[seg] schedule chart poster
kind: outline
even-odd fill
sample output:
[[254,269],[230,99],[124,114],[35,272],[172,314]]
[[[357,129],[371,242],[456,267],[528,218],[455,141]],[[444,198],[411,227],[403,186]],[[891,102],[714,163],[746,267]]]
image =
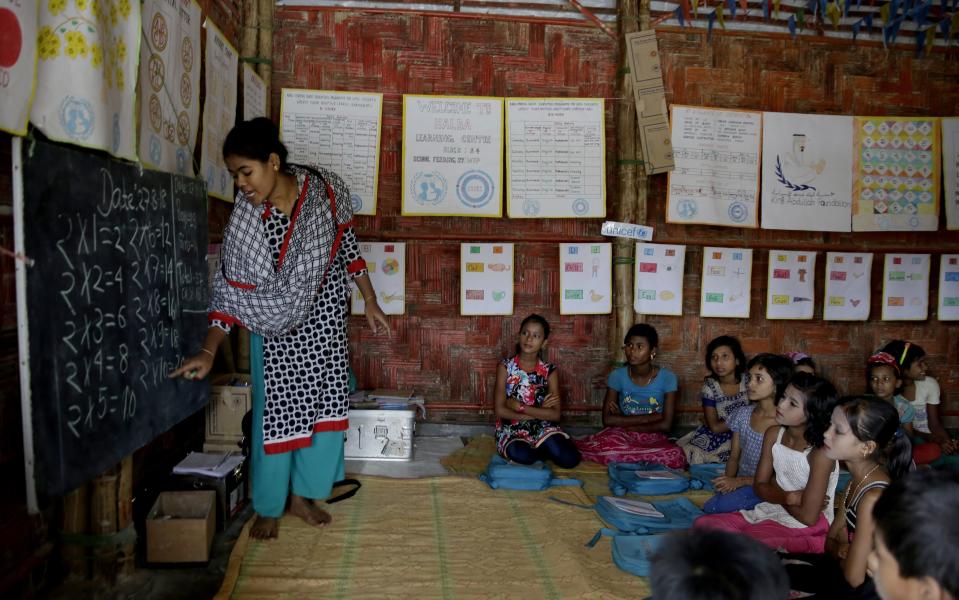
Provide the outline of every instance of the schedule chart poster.
[[959,254],[945,254],[941,256],[938,301],[938,319],[942,321],[950,321],[959,320]]
[[905,254],[894,253],[885,255],[882,302],[882,320],[926,320],[928,312],[930,260],[930,254]]
[[266,116],[266,87],[262,78],[256,73],[251,65],[243,63],[243,120],[251,120],[254,118]]
[[559,245],[560,259],[560,311],[562,315],[583,314],[610,314],[612,306],[612,273],[611,269],[612,253],[612,243],[563,243]]
[[462,243],[461,248],[461,287],[460,306],[462,315],[511,315],[513,311],[513,284],[514,248],[512,243]]
[[603,99],[535,99],[507,98],[506,103],[508,180],[507,211],[510,218],[605,218],[605,132]]
[[759,191],[760,157],[762,130],[762,113],[684,106],[672,106],[671,132],[675,169],[669,173],[667,189],[667,221],[673,223],[702,224],[754,228],[758,226],[757,211]]
[[827,252],[826,261],[823,320],[858,321],[868,320],[870,313],[872,253]]
[[683,291],[683,278],[686,246],[648,243],[637,243],[635,251],[634,298],[634,310],[640,314],[682,315]]
[[770,250],[766,302],[766,319],[812,319],[814,311],[814,285],[816,255],[816,251],[798,251]]
[[206,19],[204,26],[206,30],[205,99],[203,113],[203,134],[201,158],[201,174],[206,182],[209,195],[228,201],[233,201],[233,181],[222,156],[223,142],[228,132],[235,126],[238,83],[238,53],[223,34],[215,26],[210,19]]
[[374,215],[376,211],[380,137],[381,133],[382,94],[374,93],[344,92],[283,88],[281,94],[281,136],[289,151],[291,161],[330,169],[344,179],[350,190],[353,214]]
[[403,157],[402,214],[412,216],[502,217],[503,163],[503,98],[403,95]]
[[748,318],[750,312],[752,249],[712,247],[703,247],[703,269],[701,291],[701,304],[700,315],[704,317],[719,317]]
[[[405,243],[389,242],[359,242],[359,249],[366,263],[370,279],[376,294],[378,304],[386,315],[400,315],[405,313]],[[363,296],[355,283],[351,283],[352,295],[351,308],[354,315],[365,314],[366,304]]]

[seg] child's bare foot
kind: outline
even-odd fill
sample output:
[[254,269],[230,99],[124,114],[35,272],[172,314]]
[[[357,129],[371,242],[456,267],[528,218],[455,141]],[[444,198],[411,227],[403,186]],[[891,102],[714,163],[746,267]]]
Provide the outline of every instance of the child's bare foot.
[[319,508],[312,500],[293,494],[291,494],[290,509],[290,513],[303,519],[307,524],[318,527],[321,527],[332,521],[332,517],[327,512]]
[[278,523],[278,519],[257,515],[250,531],[250,536],[254,539],[274,539],[277,537]]

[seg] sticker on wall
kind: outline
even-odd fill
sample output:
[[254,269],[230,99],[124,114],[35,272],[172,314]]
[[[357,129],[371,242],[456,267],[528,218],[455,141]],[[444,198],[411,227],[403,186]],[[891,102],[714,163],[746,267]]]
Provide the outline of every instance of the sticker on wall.
[[941,257],[938,296],[938,320],[943,321],[950,321],[959,320],[959,254],[943,254]]
[[739,248],[704,247],[700,316],[706,317],[749,318],[751,287],[752,250]]
[[682,315],[683,289],[683,279],[686,247],[682,245],[674,245],[647,243],[637,243],[635,249],[634,298],[634,310],[639,314]]
[[512,243],[462,243],[461,248],[460,306],[462,315],[511,315],[513,311],[513,284],[514,248]]
[[[30,2],[6,2],[0,9],[0,95],[0,129],[15,135],[25,135],[35,83],[37,60],[37,43],[38,3]],[[49,48],[44,49],[49,53]]]
[[770,250],[768,259],[769,263],[766,302],[766,319],[812,319],[814,311],[814,286],[816,252],[800,251]]
[[[391,242],[359,242],[360,253],[367,264],[367,268],[371,282],[376,293],[378,304],[386,315],[400,315],[405,313],[405,269],[406,271],[405,243]],[[356,284],[351,282],[352,297],[351,306],[352,315],[365,315],[366,303]]]
[[823,320],[864,321],[868,319],[870,312],[872,253],[865,253],[828,252],[826,258]]
[[930,254],[885,254],[885,260],[883,278],[882,309],[882,320],[925,320],[928,314],[930,259]]
[[560,311],[562,315],[583,314],[610,314],[612,306],[612,273],[611,269],[612,247],[611,243],[580,243],[576,244],[562,243],[559,245],[560,261]]

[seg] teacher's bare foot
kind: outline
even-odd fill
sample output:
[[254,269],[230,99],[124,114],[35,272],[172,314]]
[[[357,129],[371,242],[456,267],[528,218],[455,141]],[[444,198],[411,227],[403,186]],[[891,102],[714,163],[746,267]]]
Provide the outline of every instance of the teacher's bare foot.
[[303,519],[307,524],[318,527],[321,527],[332,521],[332,517],[325,511],[320,508],[311,500],[291,493],[290,508],[290,513]]
[[250,538],[263,540],[268,539],[274,539],[277,537],[278,523],[278,519],[257,515],[250,531]]

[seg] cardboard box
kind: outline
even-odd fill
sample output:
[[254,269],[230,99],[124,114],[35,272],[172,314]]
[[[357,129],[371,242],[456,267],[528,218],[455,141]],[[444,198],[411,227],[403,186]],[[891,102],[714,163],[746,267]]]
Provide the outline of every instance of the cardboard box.
[[215,529],[215,504],[216,494],[211,491],[191,491],[187,492],[161,492],[147,516],[146,524],[147,561],[153,563],[170,563],[207,562],[210,557],[210,551]]
[[345,458],[354,459],[408,461],[412,459],[413,447],[413,437],[415,429],[414,419],[416,414],[415,410],[349,410],[349,426],[346,437]]
[[[252,397],[251,376],[243,374],[227,374],[214,377],[211,388],[210,399],[206,412],[206,441],[210,443],[229,445],[235,445],[243,437],[242,426],[242,420],[244,416],[252,407]],[[245,386],[237,385],[228,385],[234,380],[249,384]]]
[[215,523],[218,531],[224,529],[227,522],[239,513],[248,498],[247,489],[247,459],[224,477],[217,477],[194,474],[171,474],[168,487],[174,490],[209,490],[215,492],[216,498],[215,509]]
[[636,104],[641,146],[647,174],[655,174],[673,170],[674,162],[665,91],[655,30],[627,33],[626,40],[634,99]]

